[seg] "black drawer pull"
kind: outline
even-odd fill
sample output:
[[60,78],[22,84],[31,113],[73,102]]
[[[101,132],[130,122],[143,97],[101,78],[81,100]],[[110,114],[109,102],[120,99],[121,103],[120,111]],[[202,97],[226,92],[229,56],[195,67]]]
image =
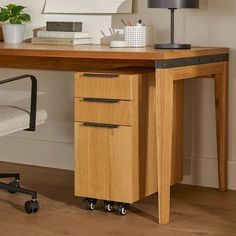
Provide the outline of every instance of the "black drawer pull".
[[96,98],[83,98],[83,101],[87,102],[91,102],[104,103],[117,103],[121,100],[115,99],[110,99]]
[[84,122],[83,125],[84,126],[94,127],[109,128],[118,128],[119,126],[120,125],[109,124],[95,123],[88,122]]
[[103,74],[89,73],[85,73],[83,74],[82,75],[82,76],[87,77],[91,77],[106,78],[116,78],[120,76],[117,74]]

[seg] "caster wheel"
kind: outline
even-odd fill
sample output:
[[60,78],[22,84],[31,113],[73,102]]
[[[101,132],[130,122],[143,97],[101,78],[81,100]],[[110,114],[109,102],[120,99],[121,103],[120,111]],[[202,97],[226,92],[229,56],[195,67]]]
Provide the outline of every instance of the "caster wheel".
[[97,200],[95,199],[85,199],[86,209],[91,211],[95,209],[96,207]]
[[113,208],[113,204],[115,204],[113,202],[105,201],[104,202],[104,211],[107,212],[111,212]]
[[124,203],[120,203],[122,204],[119,204],[118,209],[118,214],[122,216],[126,215],[127,214],[128,206],[128,205]]
[[[8,184],[15,187],[17,187],[19,188],[20,186],[19,181],[15,180],[10,183]],[[17,192],[8,190],[8,192],[13,194]]]
[[33,200],[25,202],[25,209],[26,213],[30,214],[35,213],[39,211],[39,202],[36,200]]

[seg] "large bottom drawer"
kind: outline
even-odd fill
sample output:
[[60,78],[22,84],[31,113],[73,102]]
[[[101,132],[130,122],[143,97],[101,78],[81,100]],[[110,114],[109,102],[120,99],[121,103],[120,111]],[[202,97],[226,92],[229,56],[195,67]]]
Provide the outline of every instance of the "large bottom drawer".
[[98,127],[88,126],[75,121],[75,196],[94,198],[122,202],[133,202],[133,194],[134,185],[133,181],[134,173],[134,163],[132,145],[132,128],[120,126],[116,128]]

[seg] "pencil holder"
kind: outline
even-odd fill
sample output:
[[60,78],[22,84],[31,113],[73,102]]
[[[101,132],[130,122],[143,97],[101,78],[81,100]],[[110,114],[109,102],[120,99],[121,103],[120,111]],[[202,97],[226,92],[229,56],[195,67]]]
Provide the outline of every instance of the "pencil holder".
[[127,47],[145,47],[146,45],[146,26],[125,26],[125,40],[127,44]]

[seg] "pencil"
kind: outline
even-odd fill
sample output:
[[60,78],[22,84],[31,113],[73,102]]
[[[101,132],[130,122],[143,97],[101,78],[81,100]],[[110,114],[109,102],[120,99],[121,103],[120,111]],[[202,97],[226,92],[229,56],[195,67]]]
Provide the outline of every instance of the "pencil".
[[113,32],[111,28],[109,28],[109,30],[111,34],[112,36],[113,34]]
[[103,31],[102,30],[100,31],[105,38],[107,37]]
[[121,18],[121,22],[122,22],[124,26],[127,26],[126,22],[122,19]]

